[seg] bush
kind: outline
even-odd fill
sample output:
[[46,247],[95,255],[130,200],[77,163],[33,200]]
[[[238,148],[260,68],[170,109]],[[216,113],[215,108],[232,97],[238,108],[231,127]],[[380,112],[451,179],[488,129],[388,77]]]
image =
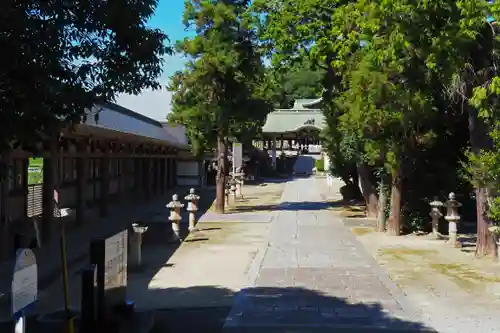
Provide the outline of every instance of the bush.
[[322,171],[320,172],[324,171],[324,159],[322,158],[318,160],[316,160],[315,166],[317,171]]

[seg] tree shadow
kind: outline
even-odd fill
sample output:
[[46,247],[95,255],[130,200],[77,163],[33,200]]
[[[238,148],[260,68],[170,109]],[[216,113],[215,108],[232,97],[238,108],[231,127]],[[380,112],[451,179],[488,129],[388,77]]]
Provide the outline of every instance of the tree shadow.
[[265,205],[247,206],[235,207],[231,207],[231,212],[234,213],[248,212],[265,211],[312,211],[329,209],[333,207],[342,207],[344,203],[340,202],[310,202],[307,201],[303,202],[284,202],[277,204]]
[[357,303],[350,299],[325,294],[321,292],[305,288],[281,287],[254,287],[245,289],[237,293],[231,290],[214,286],[197,286],[188,288],[153,289],[148,291],[159,297],[184,298],[183,306],[159,309],[152,306],[147,310],[155,310],[155,323],[151,333],[200,333],[243,332],[248,333],[267,332],[286,333],[335,332],[381,332],[389,330],[393,332],[436,332],[420,322],[396,316],[386,306],[379,302],[367,303]]

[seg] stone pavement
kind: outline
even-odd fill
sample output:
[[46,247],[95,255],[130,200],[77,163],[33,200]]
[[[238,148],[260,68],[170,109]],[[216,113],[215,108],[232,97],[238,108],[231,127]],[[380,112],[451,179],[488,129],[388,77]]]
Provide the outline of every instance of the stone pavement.
[[324,189],[324,179],[295,179],[288,183],[276,216],[271,223],[269,238],[269,245],[261,263],[259,273],[252,286],[241,291],[238,295],[225,323],[224,332],[359,332],[373,332],[379,329],[392,329],[396,331],[426,330],[419,322],[419,314],[406,301],[405,297],[346,227],[326,209],[328,205],[321,200]]

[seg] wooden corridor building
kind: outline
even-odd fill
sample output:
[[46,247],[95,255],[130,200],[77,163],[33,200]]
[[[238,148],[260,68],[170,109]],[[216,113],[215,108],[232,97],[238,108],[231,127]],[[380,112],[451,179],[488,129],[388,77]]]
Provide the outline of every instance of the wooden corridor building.
[[[125,205],[139,204],[143,201],[164,195],[177,184],[180,175],[177,169],[178,163],[194,163],[195,167],[202,162],[195,161],[190,153],[184,128],[166,125],[115,104],[108,104],[90,111],[86,122],[76,126],[75,130],[62,136],[57,142],[44,143],[44,152],[37,161],[42,165],[41,173],[43,180],[35,184],[29,184],[28,169],[32,156],[27,152],[20,150],[12,152],[6,162],[7,166],[0,189],[0,261],[11,257],[19,247],[35,247],[53,240],[58,234],[58,221],[54,217],[54,189],[59,193],[59,207],[70,208],[75,212],[64,220],[65,226],[70,229],[82,225],[95,218],[107,216],[112,209]],[[93,116],[99,111],[99,121]],[[192,177],[202,176],[195,173]]]

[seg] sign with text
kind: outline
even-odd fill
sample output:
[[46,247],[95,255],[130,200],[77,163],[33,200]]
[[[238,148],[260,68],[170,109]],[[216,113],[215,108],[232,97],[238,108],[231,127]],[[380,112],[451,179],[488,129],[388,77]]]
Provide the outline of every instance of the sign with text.
[[23,312],[30,305],[37,301],[38,297],[38,274],[36,258],[32,250],[28,249],[22,249],[17,252],[11,287],[12,295],[12,314],[15,315]]
[[124,230],[108,238],[93,241],[91,245],[91,263],[97,265],[97,311],[100,318],[104,317],[108,311],[118,305],[123,304],[126,300],[127,274],[128,248],[128,231]]
[[241,143],[233,142],[233,150],[232,155],[233,161],[233,170],[236,170],[242,167],[243,152],[243,148]]
[[28,173],[28,185],[32,185],[41,184],[43,183],[43,165],[44,159],[42,158],[29,158],[28,170],[27,175]]

